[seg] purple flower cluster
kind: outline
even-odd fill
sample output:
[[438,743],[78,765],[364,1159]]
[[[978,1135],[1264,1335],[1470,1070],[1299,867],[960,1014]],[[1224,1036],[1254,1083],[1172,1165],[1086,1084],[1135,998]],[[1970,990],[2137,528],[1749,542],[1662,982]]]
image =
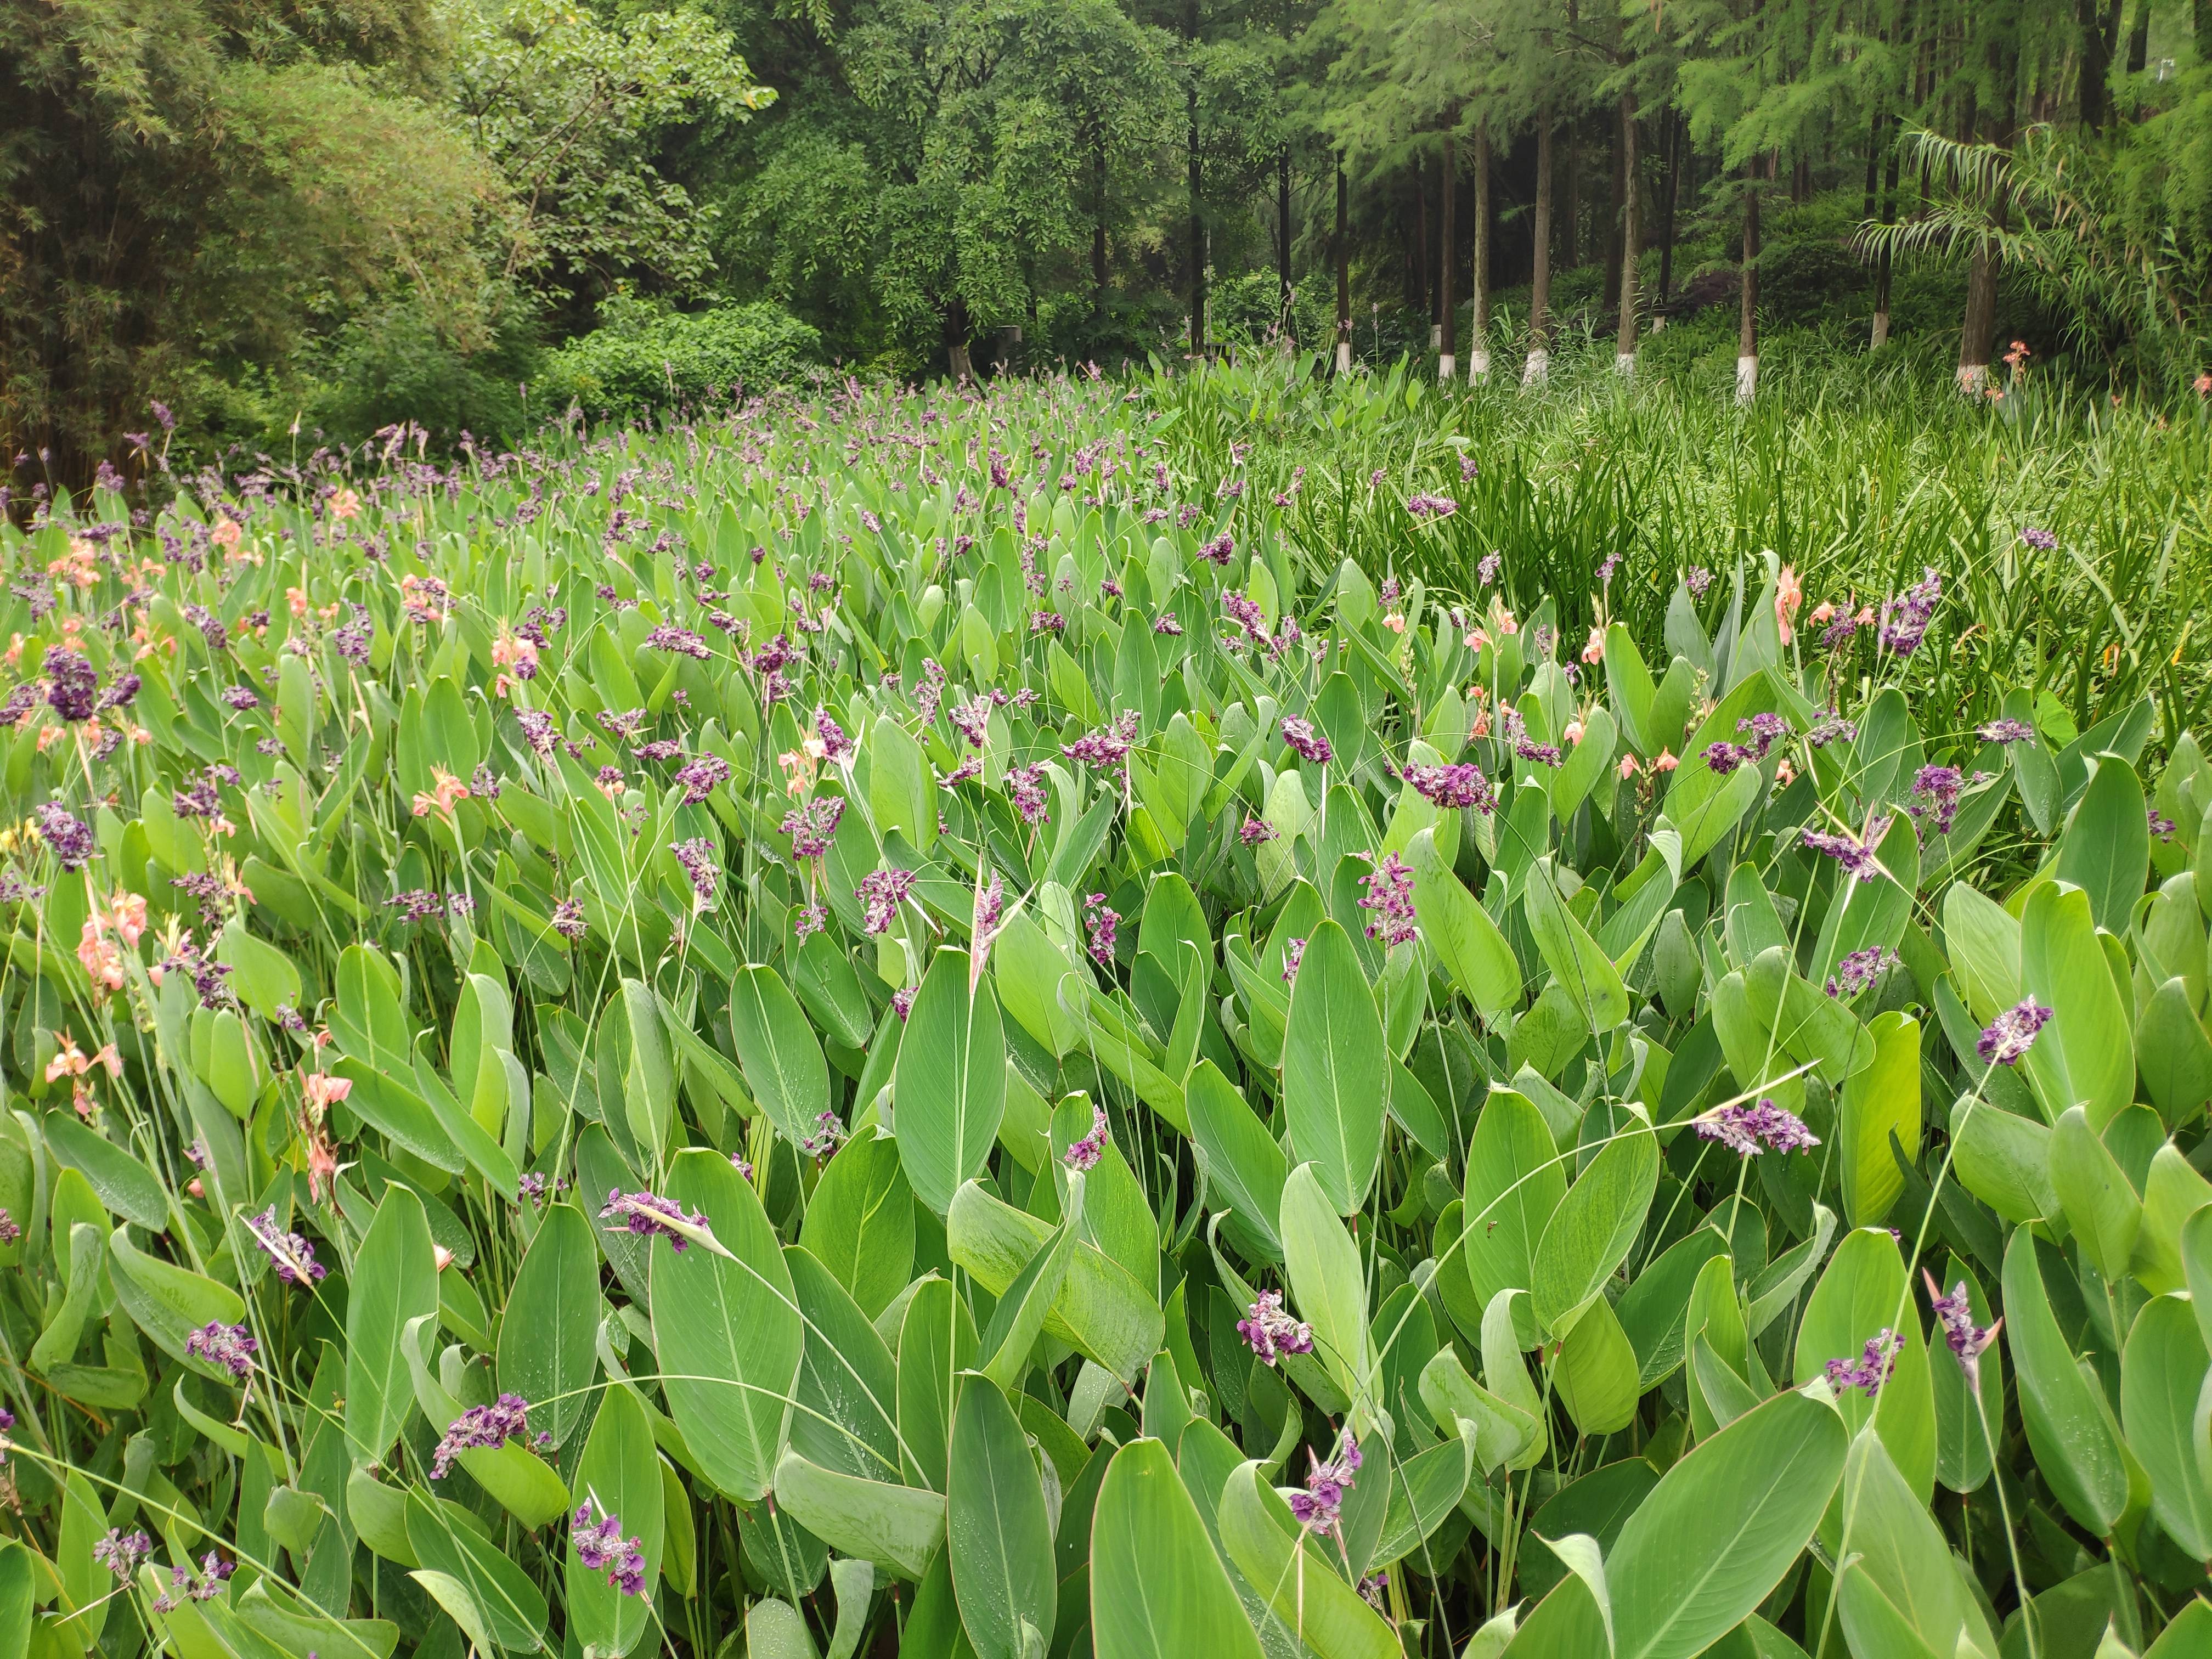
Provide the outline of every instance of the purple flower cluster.
[[1304,760],[1310,763],[1326,765],[1334,759],[1334,752],[1328,739],[1316,732],[1311,723],[1302,719],[1286,717],[1282,720],[1280,728],[1284,741]]
[[671,844],[670,849],[689,879],[699,903],[703,907],[713,904],[720,873],[718,851],[711,839],[702,836],[685,839]]
[[1110,1136],[1110,1128],[1107,1115],[1103,1107],[1094,1105],[1094,1117],[1090,1131],[1083,1137],[1072,1143],[1063,1155],[1063,1163],[1071,1170],[1087,1172],[1096,1166]]
[[672,624],[664,623],[652,629],[644,643],[647,648],[665,651],[702,660],[711,660],[714,653],[704,638],[694,632]]
[[1930,763],[1917,769],[1913,781],[1911,802],[1905,808],[1925,836],[1931,825],[1935,835],[1948,835],[1953,826],[1966,781],[1960,769]]
[[1473,810],[1488,816],[1497,805],[1496,792],[1480,769],[1472,763],[1455,764],[1410,766],[1404,770],[1404,780],[1421,795],[1440,808]]
[[2038,1005],[2032,997],[1997,1014],[1992,1023],[1980,1033],[1976,1047],[1978,1058],[1985,1065],[2015,1066],[2033,1047],[2039,1032],[2052,1016],[2052,1009]]
[[1045,609],[1038,609],[1032,613],[1030,626],[1031,634],[1048,634],[1055,636],[1064,635],[1066,624],[1064,616],[1060,612]]
[[1279,832],[1274,825],[1265,819],[1248,816],[1240,828],[1239,839],[1243,846],[1251,848],[1277,839]]
[[187,1355],[229,1371],[234,1377],[243,1379],[249,1376],[254,1364],[252,1357],[258,1350],[258,1341],[245,1324],[226,1326],[216,1321],[188,1333],[185,1345]]
[[1180,636],[1185,632],[1174,611],[1165,611],[1153,623],[1153,633],[1160,635]]
[[586,930],[587,925],[579,902],[570,897],[556,902],[550,919],[550,927],[563,938],[573,940],[582,937]]
[[1348,1429],[1342,1431],[1339,1453],[1335,1459],[1325,1462],[1310,1449],[1310,1469],[1305,1491],[1292,1494],[1289,1501],[1293,1514],[1310,1532],[1317,1536],[1328,1536],[1338,1531],[1344,1494],[1352,1487],[1363,1459],[1358,1442]]
[[1072,744],[1063,746],[1061,752],[1066,758],[1118,774],[1125,766],[1127,757],[1137,737],[1139,716],[1133,711],[1124,711],[1107,729],[1086,734]]
[[1375,913],[1365,929],[1367,936],[1384,943],[1386,949],[1413,940],[1417,931],[1413,900],[1413,872],[1393,853],[1386,853],[1370,874],[1360,878],[1366,893],[1358,902],[1358,907]]
[[1941,1294],[1937,1282],[1923,1268],[1923,1276],[1931,1300],[1931,1310],[1943,1328],[1947,1343],[1961,1368],[1970,1389],[1978,1388],[1978,1357],[1993,1343],[2003,1322],[2002,1317],[1987,1328],[1976,1325],[1966,1282],[1960,1280],[1948,1297]]
[[1806,734],[1806,742],[1813,749],[1822,749],[1832,743],[1855,741],[1857,732],[1856,726],[1833,709],[1823,713]]
[[58,802],[41,803],[35,810],[37,834],[55,855],[64,871],[73,872],[84,868],[96,854],[96,844],[92,830]]
[[1229,589],[1221,594],[1221,608],[1231,622],[1253,639],[1264,641],[1267,636],[1265,615],[1259,605],[1243,594]]
[[451,1423],[434,1450],[430,1479],[443,1480],[454,1459],[465,1449],[500,1448],[510,1438],[529,1440],[530,1435],[526,1419],[527,1403],[520,1395],[502,1393],[493,1404],[470,1407]]
[[593,1504],[587,1502],[577,1508],[572,1519],[572,1540],[580,1563],[587,1571],[606,1571],[608,1584],[627,1595],[642,1596],[645,1592],[645,1561],[639,1537],[623,1538],[618,1516],[605,1511],[596,1525],[592,1523]]
[[1752,1106],[1735,1102],[1716,1109],[1693,1120],[1696,1131],[1700,1139],[1717,1142],[1746,1158],[1766,1152],[1808,1151],[1820,1142],[1798,1117],[1763,1097]]
[[2008,717],[2004,717],[1985,723],[1978,728],[1978,735],[1985,741],[2006,745],[2034,740],[2035,730],[2028,722]]
[[540,756],[550,756],[557,738],[557,727],[552,717],[544,712],[532,709],[516,709],[515,715],[517,724],[529,746]]
[[1826,981],[1826,994],[1832,998],[1849,998],[1856,996],[1888,969],[1898,965],[1900,961],[1895,952],[1881,946],[1871,946],[1846,954],[1837,965],[1837,972]]
[[2034,550],[2046,552],[2055,550],[2057,545],[2057,539],[2054,533],[2045,529],[2033,526],[2022,526],[2017,535],[2021,544]]
[[879,935],[889,932],[896,918],[898,909],[910,892],[916,880],[913,872],[887,867],[869,873],[854,892],[865,907],[864,928],[868,935]]
[[91,718],[98,703],[98,674],[83,653],[57,646],[47,648],[43,660],[47,683],[47,702],[64,721],[82,722]]
[[16,1243],[21,1237],[22,1231],[4,1206],[0,1206],[0,1247]]
[[1294,984],[1300,968],[1308,940],[1304,938],[1293,938],[1286,942],[1281,974],[1282,981],[1287,986]]
[[1925,567],[1923,580],[1912,586],[1899,599],[1887,602],[1883,607],[1880,636],[1882,646],[1900,656],[1908,656],[1919,647],[1942,597],[1942,578],[1934,567]]
[[1847,1357],[1832,1358],[1826,1362],[1826,1375],[1832,1388],[1840,1394],[1854,1388],[1862,1390],[1869,1401],[1875,1398],[1893,1371],[1902,1346],[1901,1340],[1894,1331],[1886,1328],[1865,1342],[1862,1353],[1856,1361]]
[[259,1248],[270,1256],[279,1280],[287,1284],[313,1284],[325,1278],[327,1268],[315,1261],[313,1243],[296,1233],[280,1231],[274,1205],[258,1216],[246,1218],[245,1224]]
[[846,1127],[834,1111],[825,1110],[817,1115],[815,1133],[799,1140],[799,1148],[801,1154],[818,1159],[828,1155],[848,1136]]
[[979,750],[985,748],[988,742],[988,723],[994,705],[988,696],[979,696],[965,702],[954,704],[949,714],[952,723],[971,746]]
[[811,799],[804,806],[787,812],[779,826],[780,832],[791,838],[793,857],[798,860],[819,859],[827,854],[846,805],[842,797],[825,796]]
[[1108,905],[1104,892],[1086,895],[1085,901],[1085,919],[1089,935],[1089,953],[1100,967],[1110,972],[1113,966],[1120,915]]
[[695,805],[705,802],[714,789],[729,779],[732,772],[728,763],[717,755],[701,755],[677,770],[672,778],[684,790],[684,802]]
[[1828,834],[1808,830],[1802,831],[1801,842],[1807,848],[1836,859],[1847,875],[1863,880],[1872,880],[1883,872],[1875,850],[1890,820],[1885,818],[1870,824],[1863,839],[1844,834]]
[[1692,599],[1701,599],[1710,589],[1714,579],[1713,572],[1703,566],[1692,566],[1684,577],[1685,586]]
[[815,723],[817,735],[823,744],[824,758],[834,763],[841,762],[854,752],[854,745],[841,726],[826,710],[817,710]]
[[1235,541],[1231,533],[1224,529],[1219,535],[1201,545],[1198,550],[1200,559],[1224,567],[1230,563],[1235,552]]
[[894,991],[891,999],[891,1007],[902,1025],[908,1020],[917,988],[909,987]]
[[1008,796],[1024,824],[1035,826],[1048,821],[1047,787],[1042,764],[1033,764],[1026,767],[1010,769],[1004,777]]
[[95,1561],[107,1567],[117,1579],[128,1583],[133,1577],[138,1565],[151,1555],[152,1541],[143,1530],[136,1530],[126,1534],[118,1528],[110,1529],[103,1539],[94,1544],[93,1553]]
[[625,1195],[618,1188],[611,1188],[607,1201],[599,1212],[600,1218],[622,1220],[629,1234],[648,1237],[658,1236],[668,1238],[672,1253],[684,1254],[691,1242],[678,1229],[668,1224],[672,1220],[693,1227],[706,1227],[707,1218],[703,1213],[688,1212],[673,1200],[642,1190]]
[[171,1590],[157,1597],[151,1607],[156,1613],[167,1613],[177,1608],[179,1594],[193,1601],[207,1601],[215,1599],[234,1571],[235,1564],[223,1560],[213,1551],[202,1557],[198,1575],[181,1566],[171,1567]]
[[1439,495],[1423,493],[1412,495],[1406,503],[1407,513],[1417,520],[1449,517],[1458,511],[1459,504],[1455,499]]
[[2174,820],[2159,812],[2155,807],[2147,808],[2147,827],[2151,836],[2163,842],[2170,842],[2177,826]]
[[1313,1350],[1314,1343],[1310,1325],[1294,1318],[1284,1310],[1282,1294],[1276,1291],[1261,1291],[1249,1308],[1248,1317],[1237,1322],[1237,1333],[1261,1363],[1273,1368],[1283,1354],[1306,1354]]

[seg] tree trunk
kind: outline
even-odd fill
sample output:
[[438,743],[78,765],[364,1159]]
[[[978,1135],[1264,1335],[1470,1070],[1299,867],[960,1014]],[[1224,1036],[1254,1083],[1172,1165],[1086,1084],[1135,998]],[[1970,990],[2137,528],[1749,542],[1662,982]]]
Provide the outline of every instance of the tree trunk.
[[[1893,271],[1891,250],[1885,241],[1877,260],[1875,302],[1870,343],[1871,349],[1878,349],[1887,343],[1889,332]],[[1886,228],[1896,223],[1899,174],[1899,153],[1893,138],[1886,161],[1881,204],[1881,223]]]
[[1580,161],[1581,122],[1579,118],[1568,121],[1565,161],[1565,202],[1563,220],[1560,228],[1562,270],[1573,270],[1580,265],[1578,241],[1581,173]]
[[1749,404],[1755,398],[1758,372],[1758,343],[1757,323],[1758,282],[1757,263],[1760,246],[1760,161],[1756,156],[1747,162],[1740,287],[1740,327],[1735,398],[1740,404]]
[[[1988,386],[1994,340],[1999,268],[1997,248],[1993,239],[1986,238],[1977,245],[1971,266],[1961,333],[1957,381],[1961,392],[1977,396]],[[1990,80],[1997,98],[1990,106],[1983,135],[1984,141],[2002,148],[2008,145],[2014,135],[2017,70],[2016,43],[1994,42],[1990,49]],[[1992,227],[2002,229],[2006,221],[2006,206],[2002,198],[1990,204]]]
[[1284,338],[1292,349],[1297,345],[1295,321],[1292,313],[1293,292],[1291,264],[1292,229],[1291,213],[1291,155],[1287,144],[1278,157],[1279,288],[1279,321]]
[[2137,0],[2129,40],[2125,67],[2130,75],[2141,74],[2147,65],[2149,20],[2149,0]]
[[1103,325],[1107,309],[1108,275],[1108,237],[1106,218],[1107,189],[1107,156],[1103,135],[1094,136],[1093,160],[1093,226],[1091,255],[1092,276],[1094,289],[1094,320]]
[[1884,115],[1878,104],[1870,119],[1870,132],[1864,181],[1862,220],[1871,220],[1875,213]]
[[950,371],[956,384],[967,382],[975,379],[968,341],[969,331],[969,314],[964,301],[955,298],[948,306],[943,318],[943,340],[946,348]]
[[[1553,150],[1552,115],[1548,104],[1540,111],[1536,170],[1536,194],[1534,210],[1534,264],[1528,327],[1529,344],[1522,379],[1524,387],[1545,384],[1548,373],[1547,331],[1551,270],[1552,199]],[[2202,3],[2212,6],[2212,0],[2202,0]]]
[[[1205,231],[1202,210],[1202,169],[1197,87],[1194,79],[1188,89],[1188,175],[1191,349],[1194,356],[1204,357],[1206,343],[1206,293]],[[1189,15],[1189,35],[1195,37],[1194,7]]]
[[1612,158],[1608,184],[1608,212],[1606,237],[1603,306],[1608,309],[1618,304],[1625,192],[1625,163],[1626,149],[1632,148],[1632,138],[1625,139],[1617,125],[1611,144]]
[[[1658,304],[1663,307],[1670,295],[1677,208],[1684,163],[1685,135],[1680,117],[1670,106],[1667,117],[1666,132],[1668,154],[1662,216]],[[1653,332],[1658,331],[1664,326],[1664,315],[1655,316]]]
[[1633,374],[1637,349],[1638,264],[1640,253],[1640,192],[1638,187],[1637,116],[1632,92],[1624,88],[1620,102],[1621,173],[1623,178],[1616,368],[1625,377]]
[[2108,83],[2110,64],[2100,0],[2075,0],[2080,57],[2079,119],[2084,131],[2098,131],[2106,125],[2109,111]]
[[1491,151],[1486,121],[1478,123],[1475,138],[1474,233],[1472,271],[1472,311],[1468,376],[1470,384],[1487,380],[1490,365],[1488,345],[1489,316],[1489,262],[1491,228],[1490,179]]
[[2199,63],[2212,63],[2212,0],[2194,0],[2193,25]]
[[1456,115],[1446,125],[1440,175],[1440,266],[1438,278],[1438,313],[1440,319],[1438,377],[1441,383],[1449,385],[1456,377],[1455,337],[1456,334],[1454,270],[1455,263],[1455,187]]
[[1335,364],[1339,373],[1349,373],[1352,364],[1352,327],[1348,252],[1348,180],[1340,155],[1335,171],[1335,202],[1334,252],[1336,283],[1336,320]]
[[1431,246],[1425,159],[1417,152],[1414,159],[1413,170],[1417,251],[1413,264],[1416,293],[1421,309],[1428,315],[1431,326],[1431,350],[1438,348],[1440,333],[1434,303],[1434,292],[1430,276]]

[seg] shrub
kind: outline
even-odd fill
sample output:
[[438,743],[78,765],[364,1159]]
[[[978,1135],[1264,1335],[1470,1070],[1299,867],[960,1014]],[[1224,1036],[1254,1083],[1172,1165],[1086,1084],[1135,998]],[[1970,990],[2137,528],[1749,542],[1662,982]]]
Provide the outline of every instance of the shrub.
[[769,302],[757,302],[689,314],[635,300],[617,299],[602,307],[603,326],[547,355],[532,400],[554,410],[574,402],[592,416],[627,420],[674,405],[707,402],[796,382],[821,359],[819,332]]

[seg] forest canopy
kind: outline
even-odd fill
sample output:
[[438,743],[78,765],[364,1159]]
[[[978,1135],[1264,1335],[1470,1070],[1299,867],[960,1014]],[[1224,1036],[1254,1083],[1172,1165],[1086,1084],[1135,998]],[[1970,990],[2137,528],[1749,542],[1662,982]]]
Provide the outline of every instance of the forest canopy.
[[[1276,344],[1540,380],[1550,352],[1610,341],[1625,365],[1653,328],[1695,324],[1719,352],[1755,364],[1761,331],[1802,330],[1808,350],[1912,349],[1976,387],[2013,337],[2091,382],[2179,393],[2197,377],[2212,224],[2212,0],[742,0],[574,5],[539,0],[55,0],[0,14],[0,440],[25,458],[14,484],[129,465],[158,402],[203,445],[348,435],[411,418],[439,435],[512,434],[567,406],[619,414],[817,362],[903,379]],[[690,356],[690,386],[648,344],[667,332],[744,343]],[[583,381],[568,343],[590,338]],[[586,390],[631,388],[595,408]]]

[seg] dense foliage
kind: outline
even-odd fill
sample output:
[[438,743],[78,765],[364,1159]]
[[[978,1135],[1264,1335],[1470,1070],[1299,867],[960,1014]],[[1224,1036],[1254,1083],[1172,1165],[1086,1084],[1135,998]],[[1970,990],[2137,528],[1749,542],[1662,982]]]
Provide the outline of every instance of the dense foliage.
[[283,0],[55,0],[0,15],[0,434],[19,496],[41,480],[81,488],[127,457],[155,401],[183,412],[201,459],[417,421],[447,454],[464,433],[511,444],[561,410],[517,389],[550,380],[538,357],[648,304],[696,315],[774,307],[814,331],[806,360],[894,380],[1300,345],[1534,384],[1581,354],[1633,366],[1660,325],[1686,331],[1753,396],[1761,359],[1832,363],[1875,349],[1979,392],[2014,339],[2083,387],[2172,404],[2211,365],[2202,345],[2212,240],[2212,1],[1960,0],[1283,0],[1261,6],[1212,0],[364,0],[311,7]]
[[[1355,382],[1313,408],[1296,369],[746,402],[712,418],[432,465],[408,430],[287,475],[203,476],[142,527],[105,491],[0,533],[10,571],[3,1002],[11,1110],[0,1126],[0,1334],[6,1351],[0,1651],[252,1659],[510,1653],[1295,1655],[2188,1655],[2207,1643],[2212,1048],[2205,1029],[2212,770],[2121,610],[2081,669],[2019,638],[2109,574],[2094,467],[2060,464],[1994,550],[1931,493],[1797,568],[1751,544],[1622,541],[1568,586],[1509,504],[1565,476],[1540,452],[1434,433],[1403,384]],[[1944,522],[1952,561],[1891,576],[1887,542]],[[2002,642],[1978,607],[2032,597]],[[2142,454],[2203,437],[2143,423]]]

